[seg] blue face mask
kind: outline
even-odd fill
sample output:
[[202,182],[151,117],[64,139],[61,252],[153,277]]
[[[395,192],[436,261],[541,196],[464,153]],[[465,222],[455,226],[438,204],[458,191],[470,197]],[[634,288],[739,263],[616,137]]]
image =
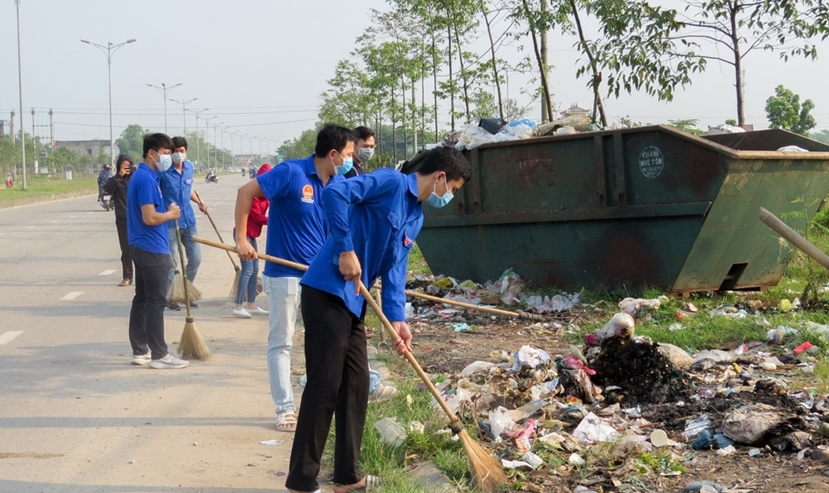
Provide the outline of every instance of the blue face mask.
[[344,175],[348,173],[352,169],[353,165],[353,158],[349,157],[347,158],[343,157],[343,163],[340,167],[335,165],[335,171],[337,175]]
[[432,194],[428,197],[426,201],[429,205],[434,207],[439,208],[446,206],[453,198],[453,193],[446,186],[446,192],[441,196],[437,196],[436,191],[437,181]]

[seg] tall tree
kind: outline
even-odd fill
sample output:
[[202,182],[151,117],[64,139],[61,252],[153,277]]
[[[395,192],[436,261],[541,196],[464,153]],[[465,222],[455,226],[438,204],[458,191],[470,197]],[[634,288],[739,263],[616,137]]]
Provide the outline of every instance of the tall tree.
[[784,60],[791,56],[802,56],[813,59],[817,56],[817,49],[812,40],[817,37],[826,39],[829,7],[823,0],[686,0],[685,14],[679,18],[685,29],[674,38],[690,46],[706,47],[706,52],[692,55],[709,60],[716,60],[732,67],[736,96],[737,124],[745,125],[744,100],[743,59],[755,50],[776,51]]
[[788,130],[801,135],[808,136],[810,130],[816,126],[816,122],[814,118],[810,113],[814,107],[814,103],[808,99],[801,104],[799,95],[795,94],[790,90],[779,84],[775,89],[775,94],[769,97],[766,101],[765,109],[771,128],[776,128]]
[[142,128],[139,124],[132,124],[127,126],[116,141],[116,143],[121,153],[126,153],[137,163],[142,160],[143,148],[143,136],[151,131]]

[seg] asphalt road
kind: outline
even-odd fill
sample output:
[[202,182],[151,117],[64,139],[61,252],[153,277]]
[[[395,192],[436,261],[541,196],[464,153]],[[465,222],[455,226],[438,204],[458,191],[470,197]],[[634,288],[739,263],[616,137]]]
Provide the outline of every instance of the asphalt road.
[[[37,492],[85,493],[102,492],[205,492],[234,493],[283,491],[292,435],[275,431],[265,361],[267,318],[244,320],[231,317],[232,304],[225,301],[235,273],[225,252],[202,246],[203,262],[195,283],[205,294],[194,314],[196,326],[214,353],[211,359],[180,370],[158,370],[130,365],[131,351],[127,337],[128,314],[134,288],[116,286],[121,279],[118,243],[113,213],[104,211],[91,196],[0,211],[0,493]],[[221,176],[219,184],[196,183],[226,241],[230,242],[236,189],[248,180],[239,176]],[[185,311],[165,313],[167,343],[177,341],[185,322]],[[216,239],[208,219],[197,211],[200,235]],[[294,346],[295,370],[302,368],[301,346]],[[258,443],[265,440],[285,441],[271,446]],[[258,301],[267,307],[265,296]]]

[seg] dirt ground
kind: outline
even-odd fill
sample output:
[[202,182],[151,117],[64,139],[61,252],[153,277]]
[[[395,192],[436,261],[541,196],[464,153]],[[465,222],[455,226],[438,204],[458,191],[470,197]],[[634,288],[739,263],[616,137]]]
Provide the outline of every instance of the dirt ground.
[[[531,473],[524,472],[525,479],[516,483],[519,491],[680,492],[691,482],[703,480],[713,481],[734,491],[757,493],[804,492],[829,492],[829,463],[812,456],[815,446],[829,444],[829,440],[815,433],[816,423],[808,423],[804,416],[809,413],[801,403],[770,385],[758,385],[754,391],[703,399],[693,398],[704,386],[691,375],[678,372],[666,377],[665,398],[650,398],[656,390],[653,377],[640,379],[640,393],[632,392],[622,398],[606,392],[606,400],[596,409],[610,405],[616,399],[623,407],[638,406],[641,416],[667,432],[669,438],[684,443],[682,433],[689,418],[706,412],[715,419],[731,409],[754,403],[770,404],[785,411],[788,418],[776,431],[777,441],[770,440],[758,446],[763,451],[756,457],[749,456],[750,447],[736,445],[736,454],[722,456],[711,450],[673,449],[673,455],[686,471],[678,475],[637,470],[635,454],[609,460],[604,457],[581,469],[570,467],[566,463],[569,452],[562,452],[564,465],[543,467]],[[502,357],[528,345],[545,350],[554,358],[568,354],[571,344],[566,335],[567,324],[584,322],[591,314],[581,310],[572,311],[545,317],[545,324],[462,311],[425,321],[413,321],[414,353],[427,373],[454,376],[473,361],[503,362]],[[785,433],[799,430],[808,431],[811,441],[799,458],[793,446],[781,438]],[[566,422],[562,431],[571,431],[580,421],[569,419],[546,409],[539,421],[552,418]],[[509,408],[515,408],[530,400],[514,393],[502,403]],[[415,311],[434,310],[434,303],[414,300]],[[789,375],[798,370],[788,365],[776,370],[783,375]],[[456,332],[453,326],[465,323],[470,327]],[[492,446],[483,432],[478,439]],[[591,452],[586,450],[581,456],[589,456]],[[554,398],[567,401],[563,395]]]

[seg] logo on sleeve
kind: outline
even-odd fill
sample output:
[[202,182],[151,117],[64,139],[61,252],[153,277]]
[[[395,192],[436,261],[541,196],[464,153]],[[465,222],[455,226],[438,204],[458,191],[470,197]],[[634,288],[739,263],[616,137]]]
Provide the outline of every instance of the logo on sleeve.
[[413,242],[408,236],[406,233],[404,233],[403,244],[407,248],[411,246]]
[[306,184],[302,190],[302,197],[301,201],[305,203],[314,204],[314,189],[310,184]]

